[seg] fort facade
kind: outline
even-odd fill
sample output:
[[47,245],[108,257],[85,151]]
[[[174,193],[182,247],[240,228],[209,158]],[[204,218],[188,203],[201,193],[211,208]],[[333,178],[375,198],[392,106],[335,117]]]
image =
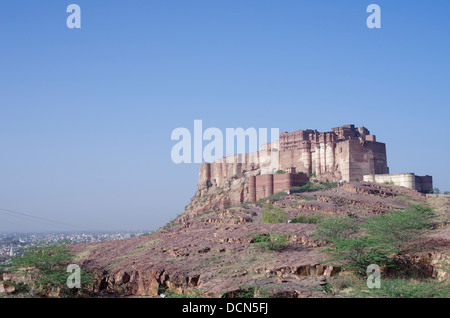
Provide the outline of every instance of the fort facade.
[[367,175],[363,176],[363,180],[367,182],[374,182],[384,184],[391,184],[405,187],[416,190],[423,193],[430,193],[433,189],[432,176],[417,176],[413,173],[400,173],[396,174],[387,174],[371,175]]
[[292,174],[303,173],[307,175],[326,175],[330,181],[338,181],[343,179],[349,181],[357,180],[362,181],[364,175],[375,174],[389,174],[389,169],[387,165],[386,149],[385,144],[377,141],[375,135],[371,134],[365,127],[355,127],[353,124],[333,128],[328,132],[319,132],[315,130],[300,130],[289,133],[285,132],[281,133],[278,141],[263,145],[257,153],[240,154],[217,160],[211,163],[204,163],[200,168],[199,177],[200,185],[212,184],[218,186],[226,186],[232,179],[262,175],[270,175],[280,170],[287,172],[296,171]]

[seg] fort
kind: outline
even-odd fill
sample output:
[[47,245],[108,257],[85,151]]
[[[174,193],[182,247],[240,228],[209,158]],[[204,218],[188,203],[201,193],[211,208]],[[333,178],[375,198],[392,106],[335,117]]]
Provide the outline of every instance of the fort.
[[363,180],[367,182],[373,182],[387,184],[392,184],[405,187],[416,190],[423,193],[428,193],[433,190],[432,177],[427,175],[428,176],[417,176],[412,173],[400,173],[396,174],[387,174],[371,175],[367,175],[363,176]]
[[415,181],[405,182],[405,178],[389,177],[389,168],[387,164],[386,145],[378,140],[366,127],[356,127],[350,124],[334,128],[327,132],[320,132],[308,129],[281,133],[277,141],[265,144],[255,153],[235,155],[219,159],[211,163],[204,163],[199,170],[199,188],[207,188],[213,186],[225,188],[236,188],[236,181],[246,181],[236,198],[230,200],[234,202],[254,201],[281,191],[287,191],[293,186],[299,186],[308,182],[308,176],[314,176],[320,180],[329,182],[348,181],[366,181],[397,184],[425,192],[432,186],[432,180],[430,176],[424,177],[411,176],[405,177]]

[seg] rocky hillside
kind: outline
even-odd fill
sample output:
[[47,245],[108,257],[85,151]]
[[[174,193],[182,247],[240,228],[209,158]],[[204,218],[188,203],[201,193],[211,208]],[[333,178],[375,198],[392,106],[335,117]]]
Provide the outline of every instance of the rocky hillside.
[[[403,268],[422,277],[442,277],[447,276],[445,266],[450,247],[449,208],[449,196],[426,196],[408,189],[394,186],[365,183],[347,183],[340,187],[314,190],[292,194],[278,194],[258,202],[229,206],[229,191],[210,193],[204,189],[202,194],[198,193],[184,214],[157,232],[142,237],[125,240],[91,244],[82,244],[73,246],[74,259],[84,268],[96,272],[99,276],[94,288],[99,296],[124,295],[157,297],[161,294],[197,294],[207,297],[236,297],[249,292],[254,296],[275,295],[286,297],[328,297],[326,291],[332,277],[338,277],[344,273],[327,261],[327,255],[320,251],[325,243],[313,235],[317,228],[316,222],[307,220],[321,219],[337,215],[350,216],[357,222],[370,216],[379,215],[392,211],[401,211],[412,205],[432,206],[435,210],[434,226],[411,244],[411,250],[396,258]],[[283,210],[287,223],[262,223],[262,213],[266,205]],[[287,238],[282,247],[271,249],[258,243],[261,239],[272,234]],[[303,223],[294,223],[289,221],[300,216]]]

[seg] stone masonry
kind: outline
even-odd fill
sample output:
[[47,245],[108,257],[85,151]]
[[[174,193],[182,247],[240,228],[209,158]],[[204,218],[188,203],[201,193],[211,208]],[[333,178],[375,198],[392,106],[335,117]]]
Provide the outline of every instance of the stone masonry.
[[[384,143],[377,142],[375,135],[371,135],[365,127],[356,127],[352,125],[345,125],[332,129],[328,132],[319,132],[315,130],[300,130],[289,133],[285,132],[281,133],[278,141],[263,145],[258,152],[249,154],[240,154],[217,160],[211,163],[205,163],[200,167],[199,176],[199,186],[213,185],[220,187],[227,187],[236,179],[245,178],[252,184],[253,180],[248,178],[261,175],[261,178],[255,179],[256,191],[276,192],[281,188],[276,184],[280,184],[279,178],[296,178],[299,172],[307,175],[326,176],[328,181],[337,181],[341,180],[354,181],[362,181],[364,175],[389,174],[389,169],[387,165],[386,148]],[[285,177],[275,176],[264,176],[273,174],[279,170],[287,171],[296,173],[287,173]],[[254,198],[253,189],[249,188],[249,195]],[[289,182],[296,184],[292,179],[283,186],[283,191]],[[271,177],[274,181],[272,190],[270,184]],[[258,184],[267,184],[263,190]]]

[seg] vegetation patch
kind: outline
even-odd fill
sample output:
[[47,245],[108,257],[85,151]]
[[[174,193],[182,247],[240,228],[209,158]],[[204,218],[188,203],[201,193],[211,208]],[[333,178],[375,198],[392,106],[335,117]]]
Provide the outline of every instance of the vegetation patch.
[[266,204],[263,208],[262,213],[261,223],[286,223],[287,221],[287,217],[285,212],[283,209],[275,207],[274,206],[270,204]]
[[318,224],[322,222],[326,217],[325,215],[321,214],[307,215],[301,214],[291,220],[291,223],[299,223],[314,224]]
[[[312,183],[308,181],[305,185],[299,186],[295,186],[290,188],[291,193],[298,193],[307,192],[320,191],[328,189],[337,187],[338,185],[337,183],[333,182],[334,183],[322,182],[314,182]],[[318,180],[313,180],[316,181]]]
[[429,225],[433,214],[431,209],[423,206],[414,206],[409,209],[404,211],[395,211],[379,216],[369,218],[363,223],[358,224],[354,219],[347,217],[335,217],[329,218],[318,224],[318,229],[314,235],[318,238],[329,243],[328,247],[322,250],[331,256],[329,261],[338,263],[344,269],[350,270],[362,276],[366,275],[367,266],[371,264],[376,264],[383,268],[390,267],[394,267],[394,259],[398,252],[402,251],[412,240],[420,235]]
[[257,204],[263,204],[263,203],[268,201],[273,202],[279,201],[280,200],[286,196],[290,195],[286,192],[279,192],[265,198],[263,198],[257,201]]
[[353,297],[369,297],[392,298],[448,298],[450,294],[450,280],[438,281],[434,279],[419,280],[398,278],[396,279],[381,279],[381,288],[375,288],[369,289],[366,285],[364,280],[358,283],[350,290],[349,295]]
[[67,242],[55,243],[57,244],[42,243],[25,249],[21,256],[14,257],[11,261],[11,266],[8,271],[18,274],[24,278],[23,286],[29,286],[34,290],[36,295],[45,295],[56,294],[61,297],[73,297],[82,295],[88,292],[88,288],[92,285],[95,275],[92,273],[81,268],[80,273],[81,284],[80,288],[69,288],[67,285],[67,280],[70,274],[67,271],[67,266],[74,262],[74,258],[67,246]]
[[267,233],[250,233],[251,237],[250,242],[256,246],[262,249],[266,250],[279,251],[283,249],[289,245],[289,235],[275,232],[271,232]]
[[271,298],[275,297],[274,292],[273,292],[276,287],[277,286],[265,286],[265,287],[253,285],[243,285],[239,290],[228,293],[226,296],[234,298]]

